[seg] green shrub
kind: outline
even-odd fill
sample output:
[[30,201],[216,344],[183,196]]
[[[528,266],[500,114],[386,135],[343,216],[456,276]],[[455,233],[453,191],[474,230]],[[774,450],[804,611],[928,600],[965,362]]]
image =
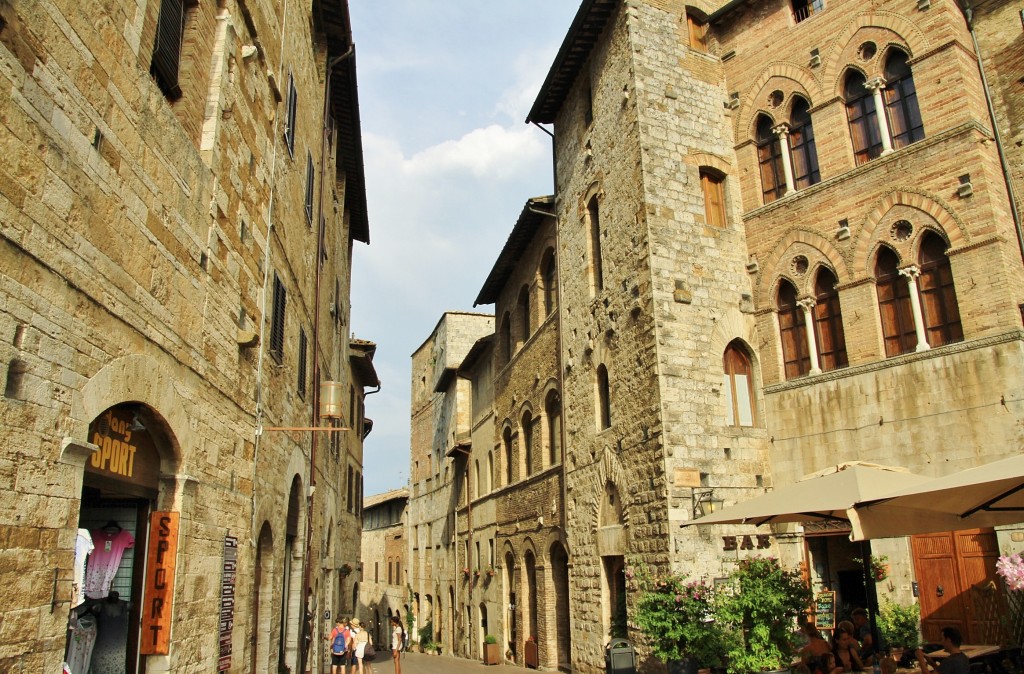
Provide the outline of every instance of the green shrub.
[[495,644],[497,643],[497,639],[495,635],[491,634],[487,634],[484,639],[485,644]]
[[883,643],[889,646],[916,647],[920,642],[919,624],[920,620],[920,606],[916,603],[905,606],[887,600],[881,608],[877,620],[877,624]]

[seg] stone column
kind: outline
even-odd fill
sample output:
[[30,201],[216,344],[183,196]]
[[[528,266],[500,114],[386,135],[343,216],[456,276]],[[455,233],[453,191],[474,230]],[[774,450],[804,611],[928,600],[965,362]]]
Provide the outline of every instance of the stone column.
[[875,77],[864,84],[872,93],[875,103],[876,113],[883,149],[881,154],[885,155],[893,151],[890,131],[885,110],[886,110],[884,99],[882,91],[886,83],[882,77]]
[[796,191],[789,145],[788,142],[788,135],[789,129],[788,124],[784,122],[771,129],[779,139],[780,147],[780,153],[782,158],[786,188],[786,194],[791,194]]
[[814,298],[806,298],[796,302],[804,312],[805,326],[810,362],[810,367],[809,374],[814,375],[821,374],[814,327],[814,323],[813,308],[816,304]]
[[920,274],[920,269],[916,266],[913,265],[899,270],[899,274],[907,278],[914,321],[916,334],[918,342],[915,351],[920,352],[928,350],[930,347],[927,342],[917,283],[916,279]]

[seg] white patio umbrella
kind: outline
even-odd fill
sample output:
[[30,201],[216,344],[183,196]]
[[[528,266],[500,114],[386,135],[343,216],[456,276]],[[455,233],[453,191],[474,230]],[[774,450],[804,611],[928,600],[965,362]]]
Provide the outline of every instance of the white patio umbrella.
[[[713,524],[756,524],[835,520],[850,521],[856,505],[861,502],[876,499],[899,488],[927,483],[929,478],[909,473],[906,469],[861,462],[849,462],[830,467],[809,475],[794,483],[777,488],[770,492],[683,524],[682,526]],[[867,608],[874,643],[879,644],[877,623],[878,601],[874,582],[866,582]],[[860,539],[863,568],[866,580],[870,576],[871,541]]]
[[1011,457],[921,483],[906,484],[890,493],[862,500],[849,514],[854,540],[902,536],[1017,523],[1024,522],[1024,454]]
[[861,462],[849,462],[830,467],[806,476],[797,482],[777,488],[765,494],[719,510],[709,515],[687,522],[684,526],[693,525],[739,523],[760,525],[770,523],[834,520],[849,521],[855,505],[864,501],[873,500],[901,488],[930,482],[929,478],[909,473],[906,469]]

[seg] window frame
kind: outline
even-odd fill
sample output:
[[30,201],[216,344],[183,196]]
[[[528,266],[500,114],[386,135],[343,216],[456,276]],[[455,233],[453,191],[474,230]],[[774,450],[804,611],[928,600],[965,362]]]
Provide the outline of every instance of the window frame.
[[[858,70],[852,69],[845,76],[843,91],[843,98],[847,114],[847,121],[856,165],[860,166],[880,156],[884,148],[873,93],[866,87],[867,77]],[[862,92],[852,91],[851,81],[859,80]]]
[[560,392],[553,390],[547,394],[545,401],[545,414],[547,418],[548,454],[549,465],[556,465],[561,461],[562,447],[561,435],[562,431],[562,409]]
[[[881,246],[875,255],[874,275],[881,328],[886,357],[893,357],[912,352],[916,349],[917,343],[916,329],[911,301],[908,281],[899,272],[899,255],[887,246]],[[893,264],[891,268],[887,267],[880,273],[883,255],[891,256]]]
[[688,42],[689,47],[693,50],[702,53],[707,53],[707,35],[706,31],[707,27],[705,22],[703,22],[690,11],[686,11],[686,17]]
[[727,220],[725,200],[725,174],[710,167],[700,167],[699,175],[704,202],[706,224],[717,227],[726,228]]
[[308,353],[308,341],[304,329],[300,327],[299,334],[297,374],[297,393],[300,398],[305,400],[306,394],[307,365]]
[[782,153],[782,144],[778,135],[774,131],[774,121],[765,115],[759,115],[756,129],[755,142],[757,153],[759,174],[761,181],[762,203],[767,204],[775,201],[785,196],[787,189]]
[[279,366],[283,361],[284,353],[285,325],[287,294],[286,289],[278,274],[274,272],[270,338],[268,353]]
[[[796,191],[821,182],[820,168],[817,156],[812,117],[809,110],[810,102],[800,96],[796,96],[791,106],[788,139],[789,149],[792,158],[793,180]],[[801,110],[798,105],[806,105],[806,110]]]
[[184,39],[186,20],[189,11],[198,5],[198,0],[161,0],[150,66],[150,73],[163,94],[172,102],[181,98],[183,93],[180,87],[180,70],[184,47]]
[[313,203],[315,180],[315,169],[313,159],[311,152],[307,150],[307,165],[304,201],[304,207],[307,225],[311,227],[313,220]]
[[[886,57],[884,70],[886,85],[883,91],[885,108],[893,149],[899,149],[925,138],[925,132],[918,101],[912,70],[907,62],[909,57],[902,49],[890,49]],[[892,60],[898,56],[902,56],[905,73],[894,76],[891,68]]]
[[[820,267],[815,278],[815,305],[811,315],[814,325],[819,364],[822,371],[829,371],[846,367],[849,363],[847,354],[839,293],[835,286],[838,280],[834,273],[826,267]],[[827,274],[831,282],[827,286],[823,284],[823,274]]]
[[779,329],[784,375],[787,380],[804,376],[810,373],[810,354],[807,340],[806,323],[804,312],[798,301],[798,292],[796,286],[786,279],[781,279],[776,294],[776,309],[778,316]]
[[295,129],[297,114],[297,89],[295,85],[294,73],[290,72],[287,93],[287,100],[285,121],[284,138],[290,157],[294,159],[295,137]]
[[[952,270],[947,253],[949,245],[939,235],[929,231],[922,235],[918,256],[920,274],[917,282],[921,303],[923,325],[928,345],[935,347],[963,341],[964,336]],[[933,240],[936,246],[935,255],[928,248]]]
[[600,206],[597,195],[593,195],[587,203],[587,212],[589,232],[589,243],[591,281],[593,292],[595,294],[604,290],[604,276],[601,241]]
[[612,422],[610,395],[610,386],[608,368],[602,363],[597,366],[595,373],[595,379],[597,398],[596,403],[598,432],[611,428]]
[[[735,341],[728,345],[723,353],[723,370],[726,389],[726,406],[727,425],[734,427],[756,427],[758,420],[752,361],[747,351]],[[743,423],[739,395],[739,387],[736,380],[737,375],[746,376],[746,383],[749,419],[749,424]],[[743,371],[738,372],[737,365],[742,366]]]

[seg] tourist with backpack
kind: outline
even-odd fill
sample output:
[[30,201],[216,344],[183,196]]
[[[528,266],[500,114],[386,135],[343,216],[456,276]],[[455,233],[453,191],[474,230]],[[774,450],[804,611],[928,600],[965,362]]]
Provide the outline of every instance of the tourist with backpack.
[[343,619],[338,618],[328,638],[330,644],[331,654],[331,674],[345,674],[348,651],[348,645],[350,637],[348,628]]

